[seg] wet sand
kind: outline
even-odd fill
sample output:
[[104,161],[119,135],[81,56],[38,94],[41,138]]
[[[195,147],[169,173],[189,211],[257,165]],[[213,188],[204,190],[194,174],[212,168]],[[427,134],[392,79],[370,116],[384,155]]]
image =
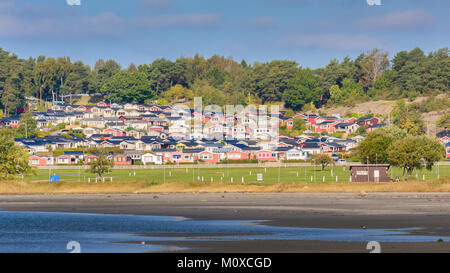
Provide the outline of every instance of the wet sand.
[[[268,225],[299,227],[323,228],[424,228],[423,234],[432,234],[436,236],[450,236],[450,193],[419,193],[321,194],[300,194],[280,193],[260,194],[238,193],[222,193],[220,194],[164,194],[66,195],[0,195],[0,210],[13,211],[36,211],[117,214],[176,216],[204,220],[263,220]],[[253,240],[252,240],[233,242],[202,242],[198,241],[182,242],[157,242],[169,246],[186,247],[193,252],[368,252],[363,243],[351,242]],[[450,242],[434,243],[382,243],[382,252],[450,252]],[[198,234],[182,235],[185,236],[194,236]]]

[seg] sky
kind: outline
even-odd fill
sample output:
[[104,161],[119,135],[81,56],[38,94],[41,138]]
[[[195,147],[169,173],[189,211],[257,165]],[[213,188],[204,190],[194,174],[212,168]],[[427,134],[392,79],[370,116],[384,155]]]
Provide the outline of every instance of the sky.
[[44,55],[50,57],[69,56],[72,61],[80,60],[92,66],[99,58],[116,60],[125,68],[132,62],[137,65],[151,62],[159,57],[174,60],[181,56],[193,56],[197,53],[206,57],[216,54],[230,57],[239,62],[243,59],[248,63],[285,59],[297,61],[302,67],[318,68],[324,66],[334,58],[341,60],[346,56],[354,58],[375,48],[386,50],[391,58],[399,51],[421,47],[426,53],[450,46],[450,1],[446,0],[159,0],[0,0],[0,47],[23,58]]

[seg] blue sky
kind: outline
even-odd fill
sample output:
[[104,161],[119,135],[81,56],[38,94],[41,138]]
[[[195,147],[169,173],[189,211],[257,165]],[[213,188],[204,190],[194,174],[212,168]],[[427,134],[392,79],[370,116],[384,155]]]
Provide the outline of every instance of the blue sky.
[[333,58],[341,59],[347,55],[353,57],[377,47],[388,51],[391,57],[400,50],[409,50],[418,46],[427,52],[450,46],[450,0],[381,0],[381,5],[368,5],[366,0],[153,0],[81,0],[81,6],[69,6],[65,0],[0,0],[0,47],[24,58],[31,56],[70,56],[73,61],[80,60],[90,65],[94,64],[98,58],[115,59],[125,67],[132,62],[136,64],[151,63],[154,59],[163,57],[173,60],[180,56],[192,56],[197,53],[206,57],[216,54],[232,57],[238,61],[244,59],[249,63],[256,61],[264,62],[279,59],[296,60],[301,66],[315,68],[326,65]]

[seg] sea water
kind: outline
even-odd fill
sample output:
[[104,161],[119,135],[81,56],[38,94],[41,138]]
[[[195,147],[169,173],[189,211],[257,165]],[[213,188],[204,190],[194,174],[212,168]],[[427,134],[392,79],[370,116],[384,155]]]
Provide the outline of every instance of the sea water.
[[[155,216],[120,215],[65,213],[27,212],[0,212],[0,253],[7,253],[15,252],[24,253],[61,253],[70,252],[75,250],[67,246],[70,241],[79,244],[81,252],[109,253],[146,252],[165,251],[169,250],[163,242],[200,241],[290,240],[346,241],[351,242],[367,242],[371,241],[386,242],[435,242],[439,239],[450,242],[450,238],[426,233],[418,228],[388,229],[364,229],[360,228],[350,229],[281,227],[265,225],[265,221],[205,220],[195,220],[177,217]],[[141,244],[142,241],[151,241],[152,243]],[[186,236],[193,232],[197,236]]]

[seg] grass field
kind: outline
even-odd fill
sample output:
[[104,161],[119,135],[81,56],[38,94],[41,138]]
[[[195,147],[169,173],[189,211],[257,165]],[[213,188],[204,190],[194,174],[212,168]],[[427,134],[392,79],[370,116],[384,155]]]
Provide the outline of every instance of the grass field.
[[[392,192],[396,191],[417,192],[433,191],[438,192],[450,192],[450,166],[441,166],[432,170],[419,170],[407,179],[403,179],[401,169],[392,168],[388,174],[394,178],[398,175],[402,181],[398,183],[355,183],[349,182],[350,174],[347,166],[339,166],[327,167],[323,172],[319,166],[313,167],[229,168],[225,165],[218,168],[204,169],[198,168],[188,169],[176,166],[169,169],[114,170],[110,173],[105,175],[105,182],[99,181],[95,182],[96,175],[89,173],[84,170],[64,170],[60,169],[50,170],[38,170],[36,175],[19,178],[14,181],[0,181],[0,194],[39,193],[134,193],[157,192],[238,192],[242,191],[251,192]],[[58,175],[62,181],[56,183],[49,182],[49,175]],[[263,174],[263,182],[257,182],[257,173]],[[112,177],[112,183],[108,177]]]
[[[311,166],[307,167],[282,167],[237,168],[229,168],[224,164],[219,168],[185,168],[176,166],[165,169],[138,169],[134,170],[120,169],[116,169],[104,176],[108,177],[112,177],[113,181],[128,182],[134,182],[139,181],[148,183],[159,184],[166,182],[199,183],[215,183],[219,182],[232,184],[237,183],[256,183],[266,185],[272,185],[276,183],[296,183],[300,182],[315,183],[346,182],[350,180],[349,166],[339,166],[327,167],[323,172],[320,166],[315,167]],[[50,175],[58,175],[62,181],[81,182],[88,182],[89,178],[93,181],[97,175],[82,170],[70,169],[72,170],[55,169],[53,170],[38,170],[37,174],[23,178],[28,181],[48,181]],[[388,175],[394,179],[397,175],[402,180],[431,180],[441,178],[450,178],[450,166],[440,166],[439,168],[435,166],[431,171],[426,169],[414,171],[412,176],[408,177],[403,177],[403,171],[399,168],[391,168]],[[257,175],[259,172],[264,177],[262,182],[257,182]]]

